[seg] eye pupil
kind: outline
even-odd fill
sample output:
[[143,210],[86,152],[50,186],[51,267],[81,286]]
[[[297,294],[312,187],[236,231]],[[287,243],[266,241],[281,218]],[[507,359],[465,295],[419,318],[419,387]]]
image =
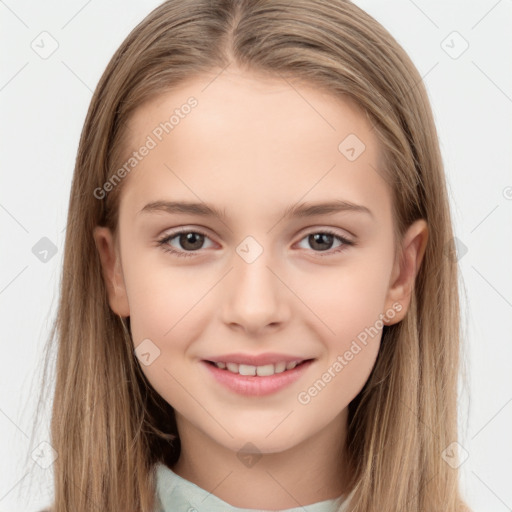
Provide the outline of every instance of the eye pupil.
[[[199,233],[191,232],[180,234],[180,238],[179,240],[180,244],[184,249],[191,250],[195,250],[200,249],[204,241],[204,235]],[[186,245],[191,243],[192,247]]]
[[[320,250],[328,250],[332,245],[333,239],[333,235],[326,233],[316,233],[309,236],[311,247],[316,248]],[[322,246],[322,243],[328,245],[329,247]]]

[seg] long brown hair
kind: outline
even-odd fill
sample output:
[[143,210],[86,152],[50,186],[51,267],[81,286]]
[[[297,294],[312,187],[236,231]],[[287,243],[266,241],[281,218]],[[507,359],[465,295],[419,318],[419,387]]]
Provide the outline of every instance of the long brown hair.
[[180,444],[172,407],[155,392],[140,369],[129,332],[129,322],[115,315],[109,307],[99,258],[92,235],[94,226],[104,225],[116,230],[121,181],[102,201],[93,194],[120,168],[127,121],[136,107],[188,79],[230,65],[276,77],[302,80],[334,95],[354,99],[369,118],[385,153],[385,174],[392,191],[395,229],[400,237],[414,220],[424,218],[429,226],[429,238],[408,313],[400,323],[384,327],[380,352],[370,377],[359,395],[350,403],[347,445],[353,470],[351,512],[453,512],[468,509],[460,495],[457,466],[446,462],[445,449],[457,439],[457,383],[460,363],[458,279],[451,220],[442,161],[430,104],[421,77],[405,51],[378,22],[348,0],[169,0],[153,11],[130,33],[110,61],[94,93],[81,136],[71,188],[58,312],[49,340],[57,349],[55,389],[51,425],[51,444],[59,455],[54,464],[54,511],[154,511],[154,464],[159,461],[172,465],[179,458]]

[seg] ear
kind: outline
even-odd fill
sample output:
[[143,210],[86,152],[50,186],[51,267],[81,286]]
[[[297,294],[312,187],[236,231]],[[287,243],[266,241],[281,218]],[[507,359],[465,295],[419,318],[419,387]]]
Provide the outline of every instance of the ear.
[[[391,277],[390,284],[386,300],[386,310],[391,309],[396,312],[395,316],[391,319],[384,320],[385,325],[391,325],[400,321],[404,318],[409,308],[417,274],[424,256],[428,238],[428,227],[425,219],[419,219],[410,226],[404,235],[401,247],[401,253],[397,254]],[[402,308],[398,311],[396,304],[400,304]]]
[[93,235],[98,252],[100,257],[104,282],[107,289],[109,304],[113,312],[123,317],[129,317],[130,314],[128,301],[120,257],[114,238],[110,229],[106,227],[96,226],[93,231]]

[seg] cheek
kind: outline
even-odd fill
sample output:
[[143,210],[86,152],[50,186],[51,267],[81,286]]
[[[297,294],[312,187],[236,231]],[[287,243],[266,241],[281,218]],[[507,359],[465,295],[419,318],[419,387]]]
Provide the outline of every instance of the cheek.
[[326,354],[322,359],[313,377],[302,390],[304,395],[298,395],[298,400],[302,405],[313,404],[318,411],[329,411],[333,414],[350,403],[361,390],[366,382],[374,366],[379,350],[383,325],[382,321],[388,282],[388,262],[361,258],[355,265],[329,273],[319,273],[305,280],[301,288],[304,301],[315,314],[310,327],[318,333],[323,332],[322,340]]
[[307,315],[318,325],[323,325],[326,338],[334,341],[329,343],[338,344],[338,348],[343,348],[347,341],[357,336],[362,330],[373,325],[382,318],[388,287],[388,278],[387,267],[369,262],[362,259],[356,264],[336,269],[334,267],[310,274],[303,274],[297,282],[297,294],[310,312],[315,313]]
[[185,409],[190,402],[190,396],[186,390],[191,368],[183,362],[188,350],[194,340],[200,339],[204,326],[201,319],[209,316],[205,308],[214,308],[213,302],[209,301],[208,292],[213,286],[212,278],[207,276],[202,279],[187,269],[179,268],[162,267],[161,263],[150,266],[149,262],[145,265],[139,260],[131,266],[126,262],[127,285],[130,307],[130,325],[135,348],[145,344],[158,355],[146,366],[141,358],[141,368],[155,390],[174,407],[178,410]]
[[[129,300],[132,331],[135,344],[142,339],[153,337],[166,345],[166,348],[177,348],[176,340],[190,338],[193,328],[192,321],[198,308],[203,309],[209,304],[207,294],[212,285],[208,284],[211,278],[200,279],[189,270],[165,268],[154,266],[143,271],[135,268],[127,284]],[[181,335],[184,331],[188,333],[186,337]]]
[[[313,413],[327,421],[332,419],[352,401],[360,392],[369,378],[379,352],[383,325],[380,320],[382,301],[375,297],[375,288],[351,288],[347,286],[332,293],[330,299],[324,303],[325,322],[330,327],[328,331],[322,327],[322,332],[326,333],[322,340],[325,353],[318,363],[318,367],[311,377],[304,385],[297,396],[298,403],[306,407],[305,411],[316,411]],[[344,283],[349,285],[349,279]]]

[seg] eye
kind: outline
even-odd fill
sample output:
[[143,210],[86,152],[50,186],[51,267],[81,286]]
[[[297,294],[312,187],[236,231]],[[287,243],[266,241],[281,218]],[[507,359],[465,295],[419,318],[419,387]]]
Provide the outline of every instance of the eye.
[[[344,237],[329,230],[322,230],[324,231],[312,232],[307,235],[300,241],[306,240],[311,246],[313,248],[320,249],[313,252],[327,252],[327,254],[319,254],[319,256],[329,256],[340,252],[346,249],[346,246],[350,246],[355,245],[355,242],[351,241]],[[341,242],[336,250],[328,250],[332,247],[333,241],[336,239]]]
[[[203,249],[205,240],[209,240],[209,237],[204,233],[188,229],[182,229],[166,235],[156,242],[166,252],[171,253],[179,257],[190,257],[195,255],[194,253]],[[318,256],[329,256],[345,250],[347,246],[354,246],[354,242],[330,230],[321,230],[323,231],[312,232],[305,236],[301,241],[306,240],[311,246],[316,253],[326,252]],[[340,242],[336,250],[331,250],[335,238]],[[172,244],[175,239],[180,248]]]
[[[205,239],[208,239],[207,235],[197,231],[182,229],[182,230],[166,235],[158,241],[158,245],[166,252],[168,252],[180,257],[187,257],[194,256],[193,253],[204,247],[203,246]],[[182,249],[176,250],[171,243],[175,238]]]

